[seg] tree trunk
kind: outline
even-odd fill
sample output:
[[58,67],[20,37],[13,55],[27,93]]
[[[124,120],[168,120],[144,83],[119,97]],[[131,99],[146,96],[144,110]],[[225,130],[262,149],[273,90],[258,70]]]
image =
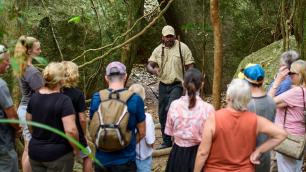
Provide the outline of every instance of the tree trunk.
[[212,89],[213,97],[213,104],[215,108],[215,109],[219,109],[221,105],[221,89],[222,69],[222,59],[223,53],[222,42],[222,38],[221,23],[219,15],[219,11],[218,0],[210,0],[210,4],[211,22],[213,27],[214,43],[214,67],[213,86],[213,91]]
[[300,57],[303,59],[305,59],[305,42],[306,36],[304,36],[304,27],[305,19],[306,1],[304,0],[296,0],[296,9],[293,21],[294,25],[294,32],[295,38],[297,42],[297,47],[300,54]]
[[[138,38],[137,40],[130,43],[126,45],[122,48],[121,57],[121,62],[125,64],[127,68],[127,72],[129,75],[131,71],[137,55],[137,51],[139,40]],[[127,30],[131,28],[137,19],[141,17],[143,14],[144,0],[129,0],[131,1],[126,1],[127,3],[128,13],[128,17]],[[137,33],[141,30],[143,23],[144,22],[140,22],[133,30],[132,32],[125,37],[125,40],[127,40],[136,33]]]

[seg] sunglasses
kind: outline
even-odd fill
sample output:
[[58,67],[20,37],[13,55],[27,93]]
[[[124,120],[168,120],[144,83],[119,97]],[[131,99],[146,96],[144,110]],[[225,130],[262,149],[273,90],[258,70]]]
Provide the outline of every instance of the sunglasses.
[[290,72],[287,74],[291,76],[292,75],[299,74],[294,72]]

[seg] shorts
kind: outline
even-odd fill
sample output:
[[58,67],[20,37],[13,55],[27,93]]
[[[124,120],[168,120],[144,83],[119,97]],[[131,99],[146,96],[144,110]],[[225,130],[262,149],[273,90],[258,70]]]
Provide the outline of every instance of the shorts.
[[92,153],[92,152],[89,146],[87,146],[86,149],[88,152],[88,154],[84,153],[81,151],[80,152],[79,156],[81,157],[79,158],[83,158],[81,159],[88,157],[89,154]]

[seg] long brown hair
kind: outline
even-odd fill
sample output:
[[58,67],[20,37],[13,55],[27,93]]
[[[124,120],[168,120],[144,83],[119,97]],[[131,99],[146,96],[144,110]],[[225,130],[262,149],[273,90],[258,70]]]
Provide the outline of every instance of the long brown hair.
[[186,71],[184,78],[184,87],[186,92],[187,90],[187,94],[189,98],[189,104],[188,108],[190,109],[194,107],[196,104],[196,99],[197,91],[201,88],[203,80],[203,77],[201,73],[198,69],[194,68],[191,68]]
[[17,62],[19,65],[19,71],[15,72],[14,74],[18,77],[24,76],[23,75],[27,66],[27,61],[30,56],[30,54],[28,54],[28,50],[32,49],[35,42],[39,42],[38,41],[36,38],[22,35],[23,36],[20,36],[16,44],[14,51],[14,57],[16,58]]

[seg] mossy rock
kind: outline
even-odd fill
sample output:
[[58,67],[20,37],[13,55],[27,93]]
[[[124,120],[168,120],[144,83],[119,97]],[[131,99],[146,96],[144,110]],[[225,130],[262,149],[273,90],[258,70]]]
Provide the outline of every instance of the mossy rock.
[[[237,78],[237,76],[241,69],[245,67],[248,63],[256,63],[262,65],[265,71],[265,78],[264,85],[266,88],[273,79],[275,75],[278,71],[279,60],[280,56],[283,52],[282,43],[283,45],[283,40],[279,40],[247,56],[241,61],[235,74],[233,78]],[[292,50],[296,50],[296,42],[293,36],[290,39],[290,49]]]

